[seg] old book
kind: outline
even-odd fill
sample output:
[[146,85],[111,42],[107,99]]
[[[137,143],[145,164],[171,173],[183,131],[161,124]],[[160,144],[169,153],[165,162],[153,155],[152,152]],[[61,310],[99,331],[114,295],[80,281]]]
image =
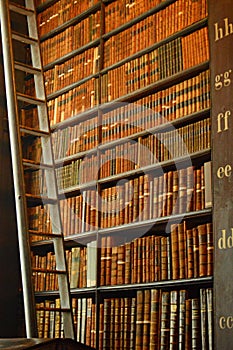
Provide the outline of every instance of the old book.
[[204,163],[204,170],[205,188],[205,208],[209,208],[212,207],[212,176],[211,172],[212,162],[210,161]]
[[135,342],[135,350],[141,350],[143,345],[143,327],[144,303],[144,292],[143,290],[139,290],[138,292],[137,290],[137,300],[136,315],[136,319]]
[[157,289],[152,289],[151,292],[151,301],[150,320],[150,348],[148,349],[152,350],[158,347],[159,343],[160,333],[160,309],[161,295],[161,291]]
[[206,224],[202,224],[204,225],[200,225],[197,227],[198,233],[199,252],[199,275],[200,277],[208,275],[207,274],[207,231]]
[[169,344],[170,326],[170,292],[162,292],[161,307],[161,313],[160,328],[160,332],[161,336],[160,337],[160,348],[161,350],[165,350],[169,348]]
[[179,306],[178,303],[178,291],[175,290],[170,292],[170,325],[169,348],[171,350],[173,350],[177,349],[179,333],[178,332],[178,324],[179,326],[178,319]]
[[200,319],[201,337],[201,348],[204,350],[208,349],[207,336],[208,335],[207,331],[207,304],[206,293],[206,289],[202,288],[200,290]]
[[187,292],[184,290],[180,290],[179,293],[179,301],[178,320],[178,350],[184,350],[185,348],[185,326],[186,322],[185,318],[186,314],[186,304]]
[[198,298],[194,298],[192,299],[191,300],[191,325],[192,323],[191,339],[192,349],[200,349],[201,343],[200,345],[201,338],[200,319],[200,301]]
[[207,305],[207,324],[208,342],[208,349],[211,350],[214,348],[213,343],[213,289],[209,288],[206,289]]

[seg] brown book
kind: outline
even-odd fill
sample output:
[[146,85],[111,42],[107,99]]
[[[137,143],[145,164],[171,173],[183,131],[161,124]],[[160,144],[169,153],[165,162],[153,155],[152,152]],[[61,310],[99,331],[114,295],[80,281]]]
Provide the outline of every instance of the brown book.
[[161,312],[160,331],[161,336],[160,341],[160,349],[163,350],[167,350],[169,347],[170,324],[170,292],[162,292],[161,308]]
[[132,298],[131,305],[131,311],[130,318],[131,322],[130,333],[130,350],[134,350],[135,349],[136,341],[136,298]]
[[137,295],[136,314],[136,318],[135,343],[135,350],[141,350],[143,345],[143,324],[144,306],[144,292],[143,290],[139,290],[138,292],[137,290]]
[[186,299],[185,304],[185,350],[193,349],[192,348],[192,300],[190,299]]
[[211,288],[207,288],[206,290],[207,304],[207,323],[208,331],[207,329],[208,337],[208,349],[211,350],[213,349],[213,291]]
[[205,199],[205,208],[209,208],[212,207],[212,182],[211,167],[212,165],[211,161],[204,163],[204,171],[205,191],[204,195]]
[[151,292],[151,301],[150,320],[150,348],[148,349],[152,350],[158,348],[159,343],[160,323],[160,305],[161,291],[156,289],[152,289]]
[[123,324],[123,344],[122,349],[130,349],[130,340],[131,322],[131,298],[124,298],[124,307]]
[[184,350],[185,348],[185,325],[186,319],[185,321],[186,311],[186,302],[187,292],[184,290],[180,290],[179,293],[179,303],[178,320],[179,318],[178,325],[178,350]]
[[111,236],[107,236],[106,241],[106,245],[105,254],[106,252],[105,261],[105,284],[107,285],[111,285],[111,274],[112,256],[112,247],[113,241]]
[[200,277],[208,275],[207,274],[207,235],[206,224],[202,224],[204,225],[200,225],[197,227],[198,233],[199,252],[199,275]]
[[131,251],[133,248],[133,244],[132,242],[128,242],[126,243],[125,244],[125,266],[124,283],[126,284],[130,284],[131,282],[131,268],[132,264],[131,259],[132,254]]
[[200,349],[201,343],[200,345],[201,337],[200,330],[201,332],[200,325],[200,306],[199,299],[197,298],[193,298],[191,301],[191,315],[192,322],[191,320],[192,328],[191,336],[192,342],[191,341],[192,347],[192,349]]
[[192,229],[187,229],[186,232],[186,236],[187,254],[187,278],[193,278],[194,276],[194,258],[193,241],[193,234]]
[[143,331],[142,342],[142,350],[149,350],[150,332],[150,321],[151,303],[151,291],[149,290],[145,290],[144,293],[144,305],[143,324],[143,328],[142,333]]
[[122,284],[126,282],[124,282],[125,270],[125,245],[121,245],[119,246],[118,247],[117,265],[117,284]]
[[184,222],[179,224],[178,227],[178,240],[179,258],[179,278],[186,278],[187,276],[187,256],[186,237],[186,223],[184,220]]
[[194,276],[192,277],[199,277],[199,245],[198,232],[197,228],[193,228],[192,230],[193,236],[193,254],[194,260],[193,258],[194,265],[193,263],[194,269]]
[[206,224],[207,238],[207,276],[212,276],[213,274],[213,252],[214,248],[213,243],[213,232],[212,223],[208,223]]
[[103,314],[104,312],[103,321],[103,350],[105,350],[109,349],[110,345],[110,329],[109,327],[111,319],[111,299],[106,299],[104,300],[103,309]]
[[111,270],[111,285],[116,285],[117,283],[117,274],[118,270],[117,265],[118,252],[118,248],[117,246],[113,246],[112,249],[112,253]]
[[165,270],[162,275],[162,265],[165,265],[165,269],[166,267],[166,254],[165,257],[162,254],[162,237],[158,236],[155,236],[154,239],[154,253],[155,257],[154,262],[154,271],[155,269],[154,276],[154,281],[159,281],[165,279],[166,279],[166,270]]
[[173,350],[177,349],[178,343],[178,339],[179,335],[178,330],[178,313],[179,309],[178,304],[178,291],[175,290],[170,292],[170,326],[169,349]]
[[105,236],[101,238],[101,264],[100,281],[100,285],[102,286],[106,284],[106,252],[107,236],[106,238]]
[[171,250],[172,268],[172,279],[179,279],[179,273],[180,269],[179,262],[179,257],[180,251],[179,251],[178,232],[178,226],[180,226],[176,224],[172,224],[171,227]]
[[206,289],[202,288],[200,290],[200,319],[201,337],[201,348],[204,350],[208,349],[207,336],[208,336],[207,321],[207,304],[206,293]]

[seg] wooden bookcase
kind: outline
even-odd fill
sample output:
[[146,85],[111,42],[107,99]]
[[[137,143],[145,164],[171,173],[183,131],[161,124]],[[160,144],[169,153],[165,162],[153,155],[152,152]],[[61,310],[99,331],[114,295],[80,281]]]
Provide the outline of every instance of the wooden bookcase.
[[[153,1],[61,1],[38,1],[38,17],[50,122],[52,130],[66,246],[77,340],[98,349],[154,349],[157,343],[165,349],[180,342],[187,347],[213,349],[213,245],[211,169],[211,136],[210,65],[208,23],[208,5],[206,0],[188,1],[179,0]],[[57,307],[56,283],[46,274],[35,281],[38,305]],[[51,266],[53,258],[44,244],[35,241],[33,263],[36,267]],[[62,336],[62,328],[57,324],[53,335],[47,324],[57,316],[52,313],[38,315],[40,336]],[[31,212],[31,229],[49,229],[45,208]],[[38,152],[38,145],[29,142],[24,152]],[[25,115],[25,121],[33,123],[33,116]],[[25,89],[32,89],[29,78]]]

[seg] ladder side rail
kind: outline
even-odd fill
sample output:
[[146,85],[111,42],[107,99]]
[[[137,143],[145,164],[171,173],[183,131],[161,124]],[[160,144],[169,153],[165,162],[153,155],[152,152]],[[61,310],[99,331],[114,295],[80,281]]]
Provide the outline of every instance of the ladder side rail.
[[23,178],[23,170],[21,161],[22,157],[21,157],[19,124],[19,119],[17,106],[15,80],[13,56],[13,50],[11,36],[10,20],[8,10],[9,7],[8,0],[0,0],[0,14],[3,57],[7,105],[10,142],[14,185],[17,222],[20,257],[22,280],[24,307],[25,316],[26,334],[28,338],[38,337],[37,328],[34,293],[33,294],[32,275],[32,269],[31,264],[29,240],[27,228],[27,218],[26,207]]

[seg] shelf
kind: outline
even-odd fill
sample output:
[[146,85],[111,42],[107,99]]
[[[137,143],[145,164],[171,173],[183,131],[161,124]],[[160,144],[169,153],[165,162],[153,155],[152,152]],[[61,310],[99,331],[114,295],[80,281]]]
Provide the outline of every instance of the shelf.
[[59,190],[59,197],[61,200],[64,195],[67,198],[66,194],[67,195],[72,196],[72,194],[77,193],[79,193],[81,191],[88,190],[86,189],[96,188],[98,181],[96,180],[97,181],[93,181],[82,184],[77,185],[61,190]]
[[48,0],[46,1],[42,4],[38,6],[36,10],[37,10],[37,13],[43,12],[44,10],[50,7],[58,1],[56,0]]
[[156,226],[163,226],[168,224],[169,221],[169,223],[173,223],[180,222],[184,220],[192,220],[196,218],[200,219],[201,218],[205,218],[203,219],[210,217],[212,212],[212,208],[207,208],[209,209],[206,209],[184,213],[166,216],[144,221],[139,221],[128,224],[107,228],[99,229],[98,231],[100,235],[102,235],[123,232],[127,231],[127,233],[133,230],[132,234],[136,233],[135,232],[135,229],[140,230],[146,230]]
[[[55,298],[59,297],[59,292],[57,291],[39,291],[41,292],[36,292],[35,295],[37,299],[40,298],[44,299],[45,298]],[[86,288],[70,289],[71,295],[78,294],[95,294],[96,290],[96,287],[84,287]]]
[[186,279],[160,281],[148,283],[123,284],[119,285],[103,286],[97,288],[100,293],[113,293],[121,291],[133,291],[156,288],[160,289],[161,288],[172,288],[183,287],[181,288],[189,287],[194,285],[197,286],[201,286],[212,285],[213,281],[213,277],[209,277],[202,277]]
[[97,147],[96,147],[89,150],[83,151],[76,154],[71,155],[66,157],[57,159],[55,160],[55,164],[57,167],[68,164],[69,163],[76,160],[92,154],[95,153],[97,153]]
[[[158,281],[147,283],[124,284],[118,285],[114,285],[94,287],[88,287],[71,289],[71,296],[82,296],[95,295],[96,291],[101,294],[110,293],[112,294],[118,292],[116,293],[127,291],[133,291],[149,289],[174,288],[180,288],[180,287],[184,288],[194,286],[199,286],[197,287],[206,286],[211,286],[213,282],[213,276],[209,276],[207,277],[200,277],[187,279],[171,280]],[[43,291],[41,292],[36,292],[35,294],[37,299],[54,298],[59,297],[58,291]]]

